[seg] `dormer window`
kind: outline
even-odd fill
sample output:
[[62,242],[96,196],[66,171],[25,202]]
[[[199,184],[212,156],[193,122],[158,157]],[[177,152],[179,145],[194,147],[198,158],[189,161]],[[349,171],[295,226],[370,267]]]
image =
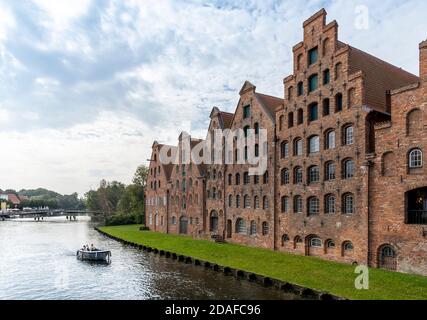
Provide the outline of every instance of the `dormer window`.
[[318,58],[318,48],[316,47],[312,49],[308,52],[308,64],[309,66],[317,62]]

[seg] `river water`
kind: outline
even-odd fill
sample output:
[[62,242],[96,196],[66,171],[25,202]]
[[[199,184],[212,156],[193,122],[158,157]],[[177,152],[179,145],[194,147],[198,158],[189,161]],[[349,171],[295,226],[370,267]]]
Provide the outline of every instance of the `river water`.
[[[30,299],[93,300],[101,299],[128,300],[168,299],[299,299],[295,295],[282,293],[278,290],[265,288],[256,284],[226,276],[203,268],[185,264],[169,259],[128,247],[101,235],[93,229],[94,225],[86,218],[81,218],[76,222],[70,222],[63,218],[52,218],[39,222],[31,220],[17,220],[0,222],[0,299]],[[76,260],[76,250],[86,243],[95,245],[99,248],[112,250],[112,263],[108,265],[92,264]]]

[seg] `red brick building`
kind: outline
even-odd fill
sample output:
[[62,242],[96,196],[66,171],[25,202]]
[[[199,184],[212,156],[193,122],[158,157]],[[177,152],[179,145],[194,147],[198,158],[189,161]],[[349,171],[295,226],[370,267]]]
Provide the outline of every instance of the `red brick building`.
[[[159,164],[159,144],[153,146],[147,195],[147,225],[154,230],[216,239],[302,255],[311,255],[342,262],[364,264],[400,271],[427,274],[427,187],[423,153],[427,146],[424,130],[427,126],[427,42],[420,44],[420,78],[338,40],[338,25],[336,21],[326,23],[326,11],[321,10],[303,23],[303,41],[293,47],[294,73],[284,79],[284,99],[258,93],[255,86],[246,81],[240,92],[240,100],[233,115],[214,108],[203,153],[210,149],[217,138],[215,129],[227,134],[255,132],[255,152],[266,156],[267,169],[262,175],[249,175],[252,164],[240,163],[241,157],[247,158],[247,150],[241,150],[235,142],[231,150],[222,150],[219,163],[208,162],[198,165],[182,164],[182,135],[176,148],[179,160],[175,165],[163,167]],[[192,149],[202,141],[186,136]],[[266,142],[261,141],[261,129],[266,132]],[[226,162],[226,157],[234,159],[232,165]],[[164,201],[153,201],[163,197]]]

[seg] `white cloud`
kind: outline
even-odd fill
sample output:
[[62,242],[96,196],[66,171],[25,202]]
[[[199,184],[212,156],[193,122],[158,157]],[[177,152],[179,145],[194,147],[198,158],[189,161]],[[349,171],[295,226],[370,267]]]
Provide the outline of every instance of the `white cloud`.
[[0,41],[7,39],[8,34],[9,30],[15,27],[16,23],[14,17],[10,11],[7,7],[1,4],[0,5]]

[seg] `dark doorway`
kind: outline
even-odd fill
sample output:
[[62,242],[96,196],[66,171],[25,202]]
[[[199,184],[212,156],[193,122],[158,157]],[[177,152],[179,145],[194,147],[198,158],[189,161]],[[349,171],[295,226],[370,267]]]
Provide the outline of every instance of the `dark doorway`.
[[187,234],[188,232],[188,219],[185,217],[181,217],[180,220],[179,233],[182,234]]
[[212,211],[211,213],[210,220],[210,231],[213,232],[217,232],[218,230],[218,213],[216,211]]
[[397,257],[396,252],[393,247],[389,245],[385,245],[379,248],[379,268],[394,271],[397,269]]
[[227,220],[227,238],[232,238],[232,220]]

